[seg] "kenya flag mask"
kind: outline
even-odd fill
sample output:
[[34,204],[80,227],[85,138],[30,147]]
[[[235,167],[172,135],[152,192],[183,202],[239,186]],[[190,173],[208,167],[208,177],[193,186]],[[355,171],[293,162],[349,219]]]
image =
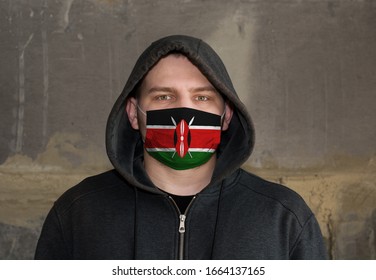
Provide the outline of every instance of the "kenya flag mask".
[[197,167],[207,162],[215,152],[220,142],[221,128],[221,116],[214,114],[189,108],[176,108],[172,109],[168,109],[147,111],[146,135],[144,146],[147,152],[153,157],[162,163],[176,170],[183,170]]

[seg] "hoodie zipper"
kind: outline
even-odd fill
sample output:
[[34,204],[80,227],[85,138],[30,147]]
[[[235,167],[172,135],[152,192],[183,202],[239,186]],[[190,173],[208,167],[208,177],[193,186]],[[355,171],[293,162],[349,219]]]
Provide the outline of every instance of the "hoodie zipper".
[[179,260],[183,260],[184,258],[184,250],[185,232],[186,230],[185,223],[187,215],[187,213],[189,209],[196,197],[196,196],[193,197],[186,209],[183,215],[182,213],[181,213],[179,208],[174,200],[170,195],[169,198],[171,200],[175,207],[179,215],[179,226],[178,230],[179,234],[179,243],[178,258]]

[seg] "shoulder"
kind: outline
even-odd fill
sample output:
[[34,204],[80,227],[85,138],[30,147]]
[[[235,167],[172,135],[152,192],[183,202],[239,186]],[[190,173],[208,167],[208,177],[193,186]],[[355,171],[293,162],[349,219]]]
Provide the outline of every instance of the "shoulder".
[[69,189],[58,198],[54,205],[56,210],[62,214],[78,204],[92,203],[103,203],[106,201],[111,201],[116,198],[127,196],[127,193],[133,191],[127,185],[120,175],[115,170],[111,170],[97,175],[85,178],[84,180]]
[[282,207],[286,211],[292,213],[298,221],[301,226],[302,226],[314,215],[302,197],[298,193],[291,189],[283,185],[268,181],[264,179],[246,171],[241,169],[238,183],[243,190],[243,193],[247,193],[252,196],[261,199],[266,202],[275,206]]

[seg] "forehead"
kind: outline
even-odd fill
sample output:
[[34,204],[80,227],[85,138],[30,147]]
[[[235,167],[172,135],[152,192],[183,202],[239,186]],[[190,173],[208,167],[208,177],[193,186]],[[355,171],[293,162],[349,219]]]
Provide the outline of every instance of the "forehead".
[[149,71],[140,82],[134,92],[134,96],[138,99],[143,99],[150,95],[150,93],[164,92],[177,93],[184,93],[189,92],[193,93],[204,92],[213,92],[221,100],[227,100],[223,96],[210,82],[202,73],[184,54],[176,53],[172,53],[160,59]]
[[145,76],[144,81],[157,83],[170,82],[174,81],[178,82],[185,81],[194,81],[209,84],[211,83],[207,79],[201,72],[187,57],[182,54],[178,53],[173,53],[161,58]]

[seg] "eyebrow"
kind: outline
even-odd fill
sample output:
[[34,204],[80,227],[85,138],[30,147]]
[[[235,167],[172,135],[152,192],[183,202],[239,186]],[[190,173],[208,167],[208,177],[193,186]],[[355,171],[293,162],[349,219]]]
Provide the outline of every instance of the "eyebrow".
[[147,92],[149,94],[156,92],[160,92],[173,93],[177,91],[173,88],[169,87],[154,87],[150,88]]
[[191,88],[189,91],[193,93],[201,92],[206,91],[210,91],[216,93],[218,93],[216,89],[214,87],[210,85],[211,86],[206,86],[194,88]]
[[[176,91],[177,90],[172,87],[160,87],[156,86],[158,87],[153,87],[149,89],[147,93],[150,94],[156,92],[175,93]],[[189,92],[194,93],[202,92],[204,91],[208,91],[216,93],[218,93],[216,89],[212,86],[203,86],[201,87],[197,87],[191,88],[190,87]]]

